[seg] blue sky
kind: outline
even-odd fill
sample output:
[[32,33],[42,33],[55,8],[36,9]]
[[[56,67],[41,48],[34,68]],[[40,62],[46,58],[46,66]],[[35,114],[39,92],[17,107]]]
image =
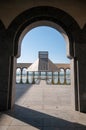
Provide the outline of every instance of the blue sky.
[[39,26],[41,27],[37,27],[29,31],[24,37],[22,41],[21,50],[21,58],[20,56],[17,60],[18,64],[19,62],[22,63],[33,63],[38,57],[38,52],[41,51],[48,51],[49,53],[49,59],[50,59],[55,63],[70,63],[70,60],[67,58],[66,53],[66,44],[65,40],[61,34],[55,29],[47,26]]

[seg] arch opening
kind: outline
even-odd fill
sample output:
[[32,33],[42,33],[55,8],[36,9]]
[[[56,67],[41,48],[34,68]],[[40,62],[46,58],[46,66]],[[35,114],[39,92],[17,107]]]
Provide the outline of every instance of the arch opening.
[[[24,35],[24,38],[20,44],[22,43],[23,44],[22,49],[26,44],[26,51],[25,48],[23,54],[22,52],[22,57],[18,59],[18,61],[27,63],[27,61],[28,61],[33,64],[29,67],[28,71],[40,71],[41,68],[41,71],[45,70],[45,72],[45,76],[48,84],[49,81],[54,84],[54,78],[57,78],[57,82],[58,80],[58,76],[56,77],[52,75],[54,75],[54,71],[56,71],[56,67],[58,72],[59,71],[58,66],[57,64],[60,63],[60,64],[64,63],[63,67],[65,67],[65,64],[68,64],[70,69],[70,61],[68,59],[66,54],[65,54],[67,49],[66,48],[66,42],[68,42],[68,40],[67,38],[65,42],[65,38],[66,36],[62,37],[64,36],[56,29],[49,26],[47,26],[41,25],[43,26],[39,26],[32,28],[34,29],[29,30],[29,32]],[[39,54],[37,57],[38,52],[41,51],[46,51],[46,49],[49,56],[48,59],[48,63],[46,61],[46,65],[45,63],[45,62],[42,61],[40,62]],[[50,71],[53,72],[51,75],[51,80],[49,79],[48,72],[46,72],[46,71]],[[42,79],[42,74],[41,76],[42,71],[37,78]],[[28,76],[27,81],[27,83],[29,83],[28,78],[30,77]],[[25,60],[22,58],[24,55]],[[35,58],[33,61],[32,58],[33,58],[35,57]],[[35,77],[35,72],[34,74],[34,79]],[[26,75],[29,75],[27,74],[26,72]],[[32,79],[34,80],[33,77]],[[26,56],[25,54],[26,52]],[[27,56],[28,54],[28,58]],[[38,59],[36,58],[38,57]],[[25,59],[29,59],[27,60]],[[47,63],[48,65],[47,67]],[[37,68],[38,66],[38,70]],[[29,60],[30,59],[30,62]],[[37,59],[37,62],[36,60]]]
[[[8,30],[13,30],[14,30],[11,35],[12,37],[12,44],[13,46],[12,55],[16,57],[19,57],[21,48],[21,42],[23,38],[27,31],[35,27],[42,25],[47,26],[45,25],[50,26],[58,30],[64,34],[63,36],[65,37],[67,45],[67,56],[72,59],[71,66],[72,66],[73,76],[74,74],[74,63],[73,59],[76,55],[74,51],[74,41],[77,33],[75,32],[78,31],[80,29],[78,25],[74,19],[69,15],[63,11],[53,7],[42,6],[40,7],[36,7],[31,9],[24,12],[16,18],[15,19],[9,27]],[[73,81],[72,84],[74,88],[74,81],[72,80]],[[29,18],[27,17],[29,14]],[[17,21],[18,23],[16,26]],[[20,22],[20,23],[18,22],[19,20]],[[47,9],[47,14],[46,12]],[[10,31],[8,32],[11,33]],[[77,98],[78,100],[78,97]]]
[[24,29],[20,36],[18,40],[18,46],[17,57],[19,57],[21,53],[21,44],[24,37],[29,31],[37,27],[46,26],[46,27],[50,27],[56,30],[62,35],[65,40],[66,46],[66,53],[67,57],[71,59],[72,57],[70,53],[72,49],[71,47],[70,49],[70,44],[71,44],[68,37],[67,33],[64,31],[62,27],[55,23],[47,20],[42,20],[44,21],[39,21],[32,23]]
[[[62,90],[59,90],[67,87],[63,87],[61,86],[61,88],[57,86],[62,85],[64,84],[64,78],[64,74],[63,72],[61,76],[63,76],[63,77],[59,78],[58,78],[60,73],[60,69],[58,73],[58,71],[55,71],[55,72],[51,70],[52,71],[46,71],[48,72],[44,71],[33,71],[35,72],[31,71],[28,71],[28,82],[30,86],[29,92],[29,94],[31,90],[32,92],[33,86],[34,86],[34,90],[36,87],[37,89],[41,89],[41,93],[43,90],[43,89],[47,89],[45,90],[48,91],[48,88],[50,92],[52,88],[51,97],[54,98],[56,99],[57,94],[56,96],[55,92],[56,91],[57,91],[61,93],[59,96],[60,99],[61,97],[63,101],[63,97],[65,96],[66,98],[65,94],[62,94],[60,91]],[[60,109],[59,102],[57,99],[58,102],[58,104],[54,104],[54,101],[51,101],[52,104],[53,102],[53,106],[57,105]],[[71,87],[67,86],[68,90],[67,90],[68,92],[70,88],[71,90]],[[40,84],[39,76],[41,79],[42,83]],[[44,100],[43,98],[45,97],[40,96],[40,98]],[[43,81],[45,81],[46,79],[46,86]],[[30,43],[29,45],[28,52],[30,48]],[[46,104],[52,106],[51,105],[51,104],[48,103]],[[69,104],[68,108],[69,106],[69,110],[71,108]],[[46,97],[46,100],[48,100],[48,97]],[[35,26],[32,30],[36,28]],[[60,35],[63,37],[63,36],[61,33]],[[64,43],[65,45],[66,47],[66,42]],[[44,101],[44,106],[46,103]],[[61,106],[67,106],[65,105],[61,104],[63,105]],[[38,106],[41,107],[41,104]],[[19,44],[23,44],[21,43],[23,42],[19,43]],[[54,97],[53,97],[54,93],[55,95]],[[35,38],[33,37],[32,37],[33,39]],[[41,103],[43,103],[42,100]],[[55,30],[58,32],[56,29]],[[56,43],[59,44],[61,43]],[[66,105],[66,100],[65,103]],[[39,27],[41,27],[40,25]],[[34,85],[32,84],[36,84]],[[43,83],[43,87],[42,85]],[[62,92],[64,93],[66,92]],[[37,94],[36,92],[35,94]],[[69,99],[68,97],[67,99]],[[62,101],[60,102],[62,103]],[[37,103],[36,105],[38,105]],[[31,105],[30,107],[32,107]],[[48,27],[49,29],[49,26]],[[58,36],[58,33],[57,34]],[[41,43],[40,44],[41,46]],[[50,45],[51,47],[51,44]],[[44,87],[46,88],[43,88]],[[32,94],[33,96],[33,93]],[[34,100],[35,102],[35,99]]]

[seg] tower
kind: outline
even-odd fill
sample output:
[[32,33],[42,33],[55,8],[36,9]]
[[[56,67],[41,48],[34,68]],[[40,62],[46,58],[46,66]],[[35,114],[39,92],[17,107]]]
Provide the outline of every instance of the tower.
[[38,70],[41,71],[48,71],[48,51],[39,51],[39,63]]

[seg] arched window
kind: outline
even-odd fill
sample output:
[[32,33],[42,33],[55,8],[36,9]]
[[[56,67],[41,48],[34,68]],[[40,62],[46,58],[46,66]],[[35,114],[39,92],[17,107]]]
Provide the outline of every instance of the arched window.
[[56,84],[58,83],[58,72],[53,72],[53,83]]
[[40,72],[36,71],[35,73],[34,71],[34,80],[37,85],[40,81],[40,74],[39,76]]
[[21,81],[21,68],[17,68],[16,71],[16,83],[20,83]]
[[28,69],[24,68],[22,70],[22,83],[26,83],[27,81],[27,70]]
[[42,71],[44,72],[41,72],[41,79],[45,80],[46,78],[46,72]]
[[71,84],[70,73],[70,69],[66,69],[66,84]]
[[60,83],[63,84],[64,82],[64,69],[60,69],[59,75]]
[[28,71],[28,81],[30,84],[33,83],[33,78],[34,76],[32,71]]
[[52,72],[47,72],[47,82],[48,84],[52,84]]

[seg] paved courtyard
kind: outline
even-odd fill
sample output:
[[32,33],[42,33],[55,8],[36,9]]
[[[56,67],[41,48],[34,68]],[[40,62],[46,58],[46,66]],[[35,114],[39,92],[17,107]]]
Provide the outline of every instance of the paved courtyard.
[[16,99],[14,109],[11,111],[0,113],[0,130],[42,130],[86,130],[86,114],[75,111],[74,111],[72,103],[73,98],[72,97],[72,87],[68,86],[70,85],[61,86],[63,85],[56,86],[58,85],[47,85],[45,81],[43,79],[38,86],[36,83],[35,85],[21,84],[22,85],[17,84],[16,87]]

